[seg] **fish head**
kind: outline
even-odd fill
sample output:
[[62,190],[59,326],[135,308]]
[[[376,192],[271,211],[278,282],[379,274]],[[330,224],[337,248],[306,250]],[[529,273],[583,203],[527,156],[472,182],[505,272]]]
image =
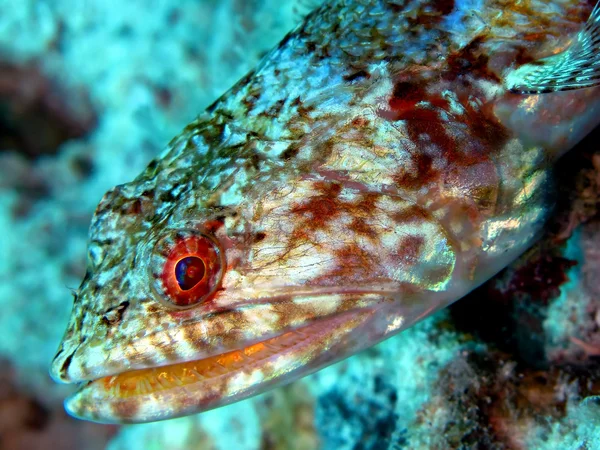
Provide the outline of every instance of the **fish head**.
[[[210,409],[251,396],[309,373],[371,345],[403,329],[444,302],[417,302],[424,292],[452,295],[446,288],[454,270],[455,255],[447,233],[433,216],[400,197],[364,191],[358,185],[311,171],[269,171],[269,178],[260,179],[260,169],[230,160],[214,171],[219,181],[207,181],[207,165],[198,166],[193,179],[178,175],[183,155],[170,155],[151,165],[139,178],[107,193],[96,210],[90,230],[88,271],[76,295],[70,322],[50,372],[57,381],[82,384],[81,389],[66,401],[67,410],[78,417],[104,422],[140,422],[158,420]],[[220,159],[212,154],[215,165]]]

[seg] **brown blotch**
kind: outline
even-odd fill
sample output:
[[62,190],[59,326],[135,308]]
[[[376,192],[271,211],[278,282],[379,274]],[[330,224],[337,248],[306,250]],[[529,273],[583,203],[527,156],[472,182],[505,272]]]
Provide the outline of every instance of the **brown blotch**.
[[156,304],[152,302],[148,302],[145,306],[145,312],[148,314],[155,314],[159,312],[161,310],[160,309]]
[[382,196],[377,193],[364,193],[359,201],[356,205],[357,211],[362,214],[369,215],[373,213],[376,208],[376,204],[377,200]]
[[413,155],[414,167],[405,168],[401,168],[399,172],[395,174],[392,178],[398,187],[407,190],[417,190],[437,179],[439,175],[439,171],[433,167],[433,160],[431,156],[420,152]]
[[341,191],[342,187],[340,183],[331,183],[319,181],[314,184],[315,190],[319,191],[322,195],[333,198],[337,198]]
[[275,117],[279,115],[283,108],[285,104],[285,99],[281,99],[277,101],[267,110],[265,112],[266,115]]
[[337,199],[342,188],[341,184],[321,181],[314,182],[314,188],[319,194],[309,198],[306,201],[292,205],[290,213],[302,216],[304,220],[301,223],[299,227],[314,230],[324,228],[330,220],[338,216],[344,206]]
[[392,121],[406,120],[439,121],[439,110],[447,110],[449,106],[449,102],[438,94],[429,94],[422,84],[404,81],[395,84],[391,98],[388,102],[389,110],[378,110],[380,116]]
[[292,233],[289,240],[288,247],[289,249],[297,247],[303,243],[307,242],[311,240],[308,234],[305,229],[303,224],[301,229],[297,228]]
[[106,325],[113,325],[121,321],[124,314],[130,303],[129,301],[124,301],[124,302],[115,307],[111,308],[103,315],[102,320]]
[[530,54],[528,49],[524,47],[520,47],[517,49],[517,53],[514,58],[515,62],[517,66],[520,66],[524,64],[531,63],[535,58]]
[[336,259],[336,267],[332,269],[327,273],[315,279],[311,284],[324,285],[334,285],[343,282],[348,282],[353,278],[358,281],[370,277],[374,271],[374,266],[373,255],[358,246],[348,246],[333,252]]
[[[430,121],[420,120],[409,121],[405,126],[412,141],[417,144],[429,142],[441,151],[440,156],[444,161],[444,165],[457,166],[473,165],[479,163],[490,150],[501,148],[508,136],[507,131],[498,121],[493,114],[492,105],[479,108],[475,107],[468,100],[458,98],[465,111],[460,120],[467,126],[466,130],[457,124],[447,121],[443,121],[439,118]],[[421,156],[415,155],[415,161],[421,173],[406,176],[409,182],[413,179],[412,187],[417,188],[437,179],[439,172],[428,170],[429,163],[427,159],[420,161]]]
[[[477,110],[470,102],[466,101],[461,104],[466,109],[467,124],[469,127],[469,132],[475,137],[480,139],[486,147],[486,150],[490,149],[500,149],[509,138],[508,130],[499,122],[494,113],[492,104],[488,104]],[[473,160],[469,163],[476,163],[476,160]]]
[[392,215],[393,220],[399,223],[424,222],[429,220],[429,213],[422,208],[416,205],[412,205],[405,209]]
[[298,154],[300,150],[299,146],[295,144],[291,144],[285,151],[284,150],[280,156],[280,159],[284,160],[288,160],[294,157]]
[[259,242],[265,239],[266,237],[266,233],[262,232],[259,232],[255,234],[254,238],[254,242]]
[[253,151],[251,155],[249,155],[247,160],[245,164],[244,164],[247,169],[258,171],[260,170],[260,164],[263,158],[262,157],[259,153]]
[[302,204],[296,205],[291,208],[291,212],[295,214],[301,214],[307,219],[304,225],[310,228],[315,229],[321,228],[339,213],[339,209],[335,200],[323,196],[311,197],[308,202]]
[[353,119],[351,123],[354,127],[364,127],[369,125],[370,123],[371,122],[367,119],[363,117],[357,117]]
[[112,407],[115,417],[126,419],[130,419],[136,416],[139,410],[140,405],[139,401],[133,398],[130,399],[126,398],[120,398],[118,402],[114,402]]
[[207,232],[211,233],[214,233],[222,227],[223,227],[225,217],[220,217],[213,220],[208,221],[204,224],[204,228]]
[[399,82],[394,87],[393,93],[388,103],[393,116],[389,118],[392,120],[401,120],[406,119],[405,114],[414,110],[416,104],[424,99],[426,93],[422,86],[408,82]]
[[[154,198],[155,193],[154,189],[150,189],[142,192],[141,197],[150,198]],[[152,164],[152,163],[148,166],[149,169]]]
[[425,242],[424,238],[422,236],[414,235],[410,235],[401,239],[398,249],[398,256],[405,262],[412,265],[418,262],[418,259],[420,255]]
[[301,102],[297,107],[297,112],[300,117],[304,118],[308,118],[309,113],[313,111],[316,108],[313,106],[304,106]]
[[[254,92],[255,91],[251,91],[247,96],[242,99],[242,104],[249,110],[255,109],[256,101],[260,99],[261,95],[262,94],[258,91]],[[268,114],[268,110],[266,113]]]
[[455,80],[467,74],[476,74],[478,78],[483,78],[497,82],[500,82],[500,78],[488,68],[489,56],[483,52],[482,45],[487,39],[485,35],[479,35],[473,39],[470,43],[458,51],[449,55],[447,59],[448,70],[444,73],[443,78],[450,81]]
[[126,215],[139,215],[142,211],[142,203],[140,199],[138,199],[140,198],[136,199],[130,203],[126,204],[122,210],[122,213]]
[[370,225],[365,222],[364,218],[359,217],[355,217],[352,221],[349,226],[350,230],[359,235],[362,235],[373,239],[377,237],[377,233]]

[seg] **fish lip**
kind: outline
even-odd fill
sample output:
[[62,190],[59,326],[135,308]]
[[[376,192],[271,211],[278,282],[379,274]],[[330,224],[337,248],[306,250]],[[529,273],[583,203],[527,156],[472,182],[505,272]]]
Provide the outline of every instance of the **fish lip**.
[[[108,424],[142,423],[179,417],[197,412],[201,412],[232,403],[247,398],[296,379],[284,375],[275,375],[275,382],[260,382],[257,389],[250,389],[248,393],[226,397],[223,401],[211,399],[208,407],[199,407],[194,403],[191,409],[188,404],[187,409],[170,408],[164,400],[172,398],[169,390],[178,390],[180,386],[172,386],[166,389],[167,393],[163,394],[160,390],[136,394],[132,400],[120,398],[102,387],[104,378],[86,381],[79,384],[78,390],[65,399],[64,404],[66,410],[70,415],[79,419]],[[283,347],[281,352],[277,353],[277,358],[290,353],[300,348],[311,347],[314,343],[321,344],[319,337],[345,326],[355,321],[360,324],[366,324],[378,307],[371,307],[347,311],[338,315],[324,318],[317,323],[313,323],[295,328],[296,331],[301,329],[317,331],[317,338],[312,339],[312,335],[301,343]],[[248,367],[244,365],[209,379],[207,383],[213,383],[220,378],[230,379],[245,372]],[[148,411],[143,411],[139,416],[137,411],[128,415],[132,405],[141,406],[144,402],[149,402],[153,407],[151,416],[144,415]],[[325,347],[324,354],[337,354],[331,348]],[[332,360],[328,360],[325,365],[330,364],[348,355],[343,355]],[[301,374],[301,377],[321,368],[322,365]],[[174,366],[179,363],[154,367],[156,368]],[[191,394],[183,388],[187,397]],[[260,366],[263,362],[259,360],[256,366]],[[279,337],[289,332],[285,330]],[[249,367],[251,371],[258,367]],[[206,383],[206,379],[197,383]],[[156,409],[157,404],[162,407]],[[124,415],[118,415],[125,411]]]
[[[236,304],[231,308],[214,309],[220,312],[234,312],[246,307],[250,308],[270,305],[276,303],[286,301],[292,303],[297,302],[298,298],[310,301],[319,301],[322,297],[343,295],[352,298],[359,296],[365,299],[365,303],[341,312],[337,312],[306,321],[295,326],[286,327],[270,334],[262,335],[258,338],[241,341],[237,345],[223,348],[218,351],[202,354],[198,358],[198,352],[190,357],[166,361],[162,364],[154,364],[149,357],[144,364],[128,365],[120,365],[110,368],[103,364],[111,359],[101,350],[93,354],[95,360],[99,360],[104,363],[93,366],[84,376],[81,370],[73,369],[73,365],[69,365],[65,370],[65,360],[72,360],[83,357],[79,353],[83,343],[77,346],[67,358],[56,359],[60,353],[56,355],[50,369],[50,375],[56,381],[63,384],[83,384],[105,377],[119,374],[130,371],[157,367],[198,360],[227,352],[241,349],[260,341],[268,339],[305,326],[309,326],[331,318],[337,314],[357,310],[371,308],[383,299],[397,293],[397,289],[387,285],[376,288],[362,289],[353,288],[349,289],[331,288],[327,287],[314,289],[292,289],[285,292],[278,292],[273,295],[249,299]],[[195,327],[204,319],[195,319],[184,323],[178,328]],[[160,332],[146,334],[145,338],[151,338]]]

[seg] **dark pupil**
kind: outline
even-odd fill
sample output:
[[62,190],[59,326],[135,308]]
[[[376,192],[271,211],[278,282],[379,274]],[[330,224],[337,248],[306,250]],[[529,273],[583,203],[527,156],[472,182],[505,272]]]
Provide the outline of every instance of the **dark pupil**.
[[203,279],[205,272],[205,266],[202,260],[197,257],[192,256],[181,259],[177,264],[175,268],[175,273],[179,286],[183,290],[187,290],[191,289],[199,283]]

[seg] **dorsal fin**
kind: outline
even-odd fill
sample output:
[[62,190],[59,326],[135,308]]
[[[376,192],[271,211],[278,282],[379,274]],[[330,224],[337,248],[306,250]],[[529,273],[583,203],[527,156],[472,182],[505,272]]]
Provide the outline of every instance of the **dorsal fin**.
[[505,80],[506,87],[513,92],[524,94],[537,94],[578,89],[586,88],[600,85],[600,2],[598,2],[592,11],[586,25],[578,34],[569,47],[560,53],[522,66],[508,74]]

